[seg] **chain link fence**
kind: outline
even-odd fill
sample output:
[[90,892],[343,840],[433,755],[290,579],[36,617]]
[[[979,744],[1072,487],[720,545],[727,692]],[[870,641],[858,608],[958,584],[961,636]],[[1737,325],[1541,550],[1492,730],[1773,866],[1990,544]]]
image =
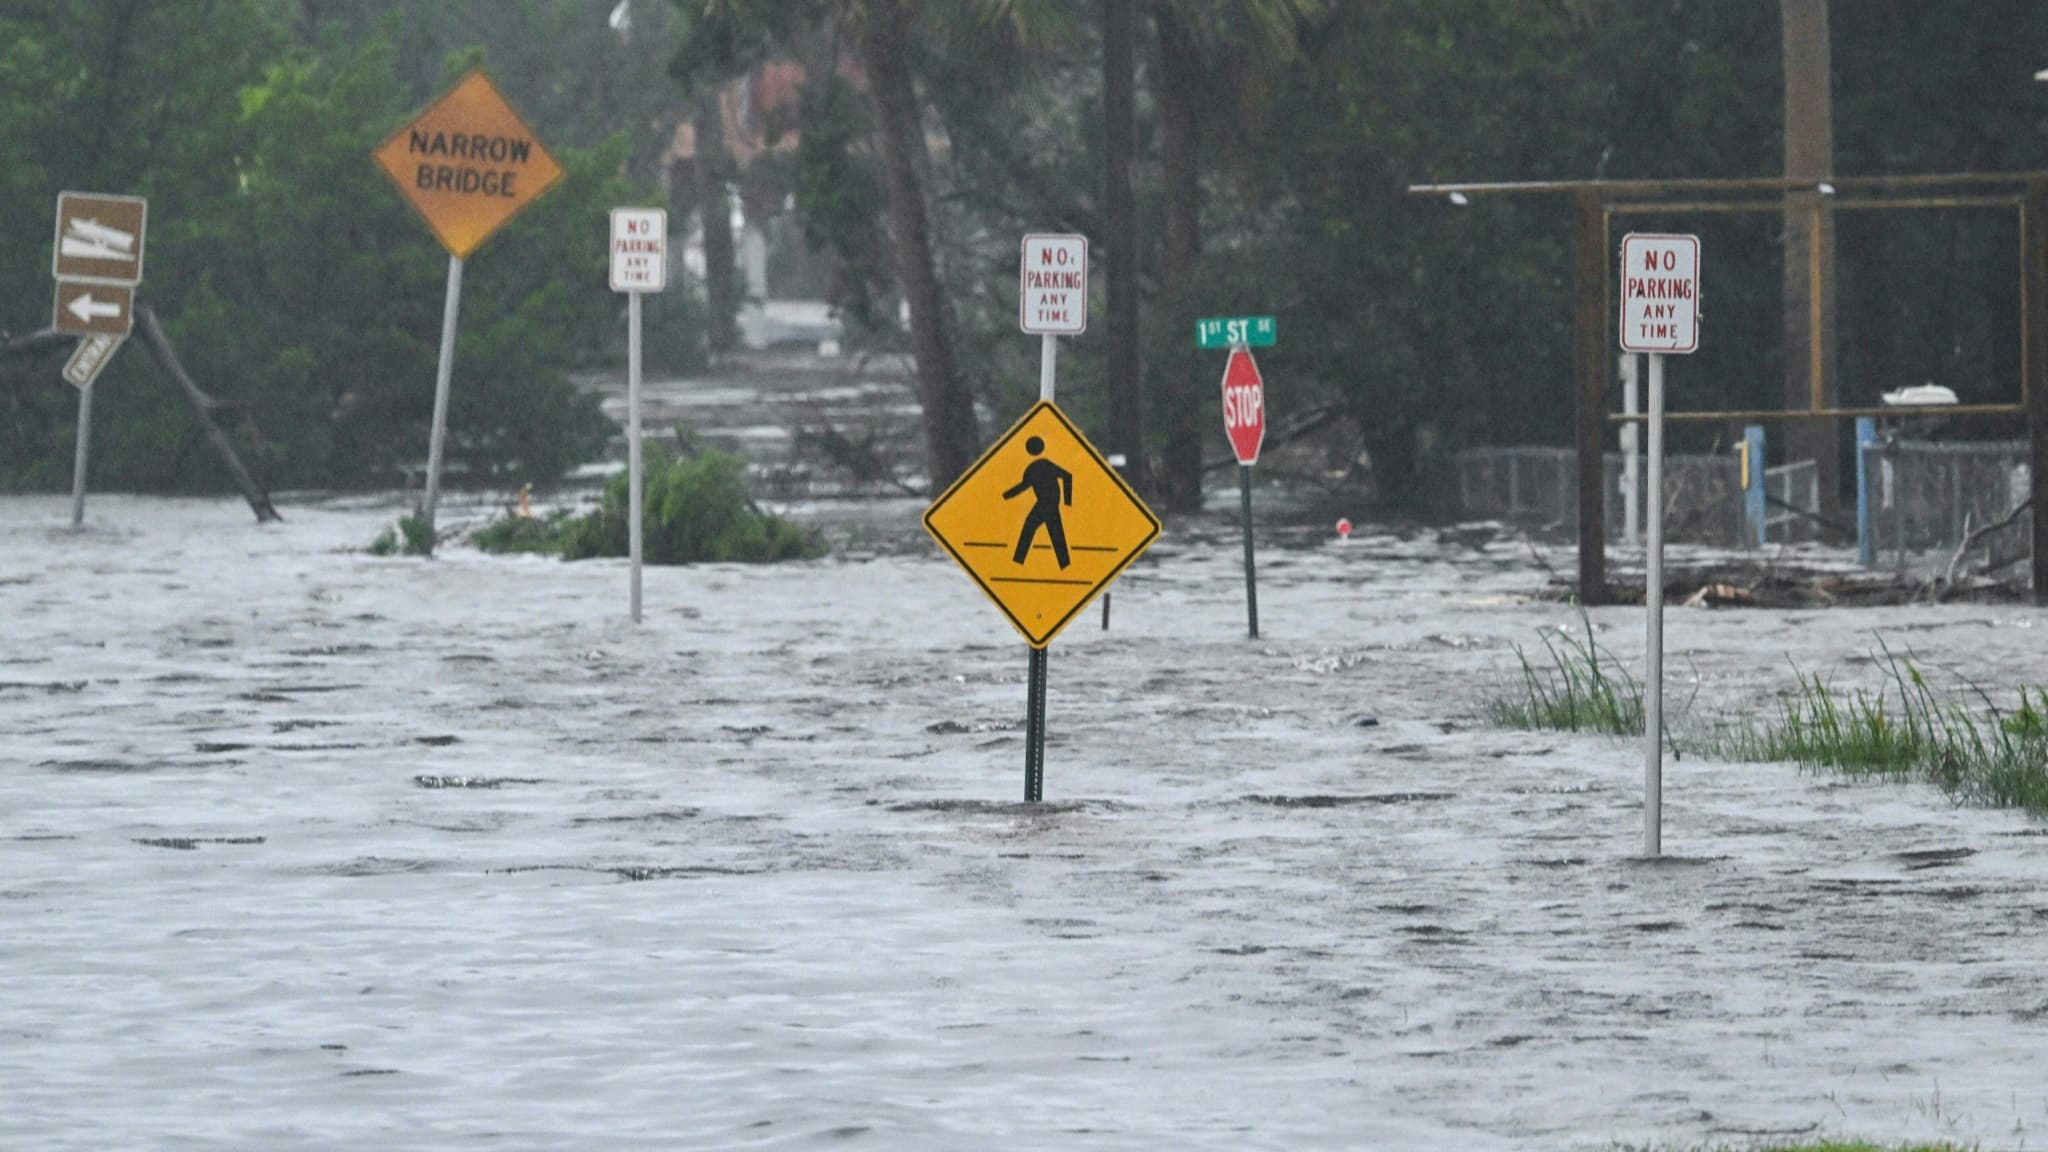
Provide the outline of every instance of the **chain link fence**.
[[[1948,443],[1881,438],[1863,445],[1873,559],[1880,564],[1920,552],[1956,552],[1970,535],[2006,519],[2027,500],[2030,490],[2029,450],[2026,440]],[[2005,528],[1980,538],[1980,559],[1992,573],[2032,556],[2031,516],[2020,516]]]
[[[1577,531],[1577,460],[1573,450],[1542,447],[1488,447],[1463,450],[1454,455],[1460,505],[1465,514],[1510,522],[1538,531],[1570,535]],[[1664,463],[1665,531],[1667,541],[1739,548],[1744,537],[1740,463],[1732,454],[1667,456]],[[1609,453],[1603,458],[1606,531],[1610,542],[1620,543],[1627,538],[1625,488],[1627,464],[1622,453]],[[1639,459],[1636,471],[1637,507],[1646,510],[1647,462]]]

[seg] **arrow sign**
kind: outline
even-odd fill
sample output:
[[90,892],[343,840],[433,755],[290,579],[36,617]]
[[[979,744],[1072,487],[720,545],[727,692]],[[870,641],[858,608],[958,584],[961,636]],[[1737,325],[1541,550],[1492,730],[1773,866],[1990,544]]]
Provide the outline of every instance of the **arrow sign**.
[[65,308],[78,318],[81,323],[89,325],[96,317],[119,317],[123,311],[122,304],[111,300],[98,302],[89,291],[71,301]]
[[53,326],[57,331],[79,335],[100,335],[124,337],[130,332],[133,288],[99,283],[82,283],[60,280],[57,285]]

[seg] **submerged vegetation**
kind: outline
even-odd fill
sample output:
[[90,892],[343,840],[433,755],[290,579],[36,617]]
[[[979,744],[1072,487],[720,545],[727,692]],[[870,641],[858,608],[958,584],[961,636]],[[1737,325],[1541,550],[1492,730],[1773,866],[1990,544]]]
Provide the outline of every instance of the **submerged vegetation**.
[[1887,682],[1876,692],[1837,691],[1818,675],[1800,676],[1798,690],[1782,701],[1776,718],[1747,722],[1702,743],[1706,753],[1741,760],[1782,760],[1850,775],[1931,782],[1958,803],[2023,808],[2038,816],[2048,812],[2048,690],[2019,688],[2017,708],[2003,712],[1983,690],[1967,683],[1950,692],[1935,688],[1911,658],[1901,658],[1880,644]]
[[[817,557],[827,550],[818,536],[758,507],[746,493],[743,459],[713,450],[677,456],[652,441],[646,448],[643,515],[643,552],[645,563],[660,565],[718,562],[764,563]],[[569,560],[627,556],[629,547],[628,477],[622,472],[607,482],[600,507],[580,516],[561,511],[544,517],[508,515],[487,523],[471,535],[470,542],[483,551],[497,553],[539,553]]]
[[372,555],[383,556],[399,555],[416,556],[431,556],[434,541],[432,531],[422,517],[409,515],[400,518],[394,527],[388,527],[373,540],[368,550]]
[[[1818,674],[1796,673],[1797,687],[1781,700],[1776,715],[1708,726],[1672,743],[1682,751],[1733,761],[1789,761],[1804,768],[1899,781],[1931,782],[1957,803],[2024,809],[2035,816],[2048,815],[2048,688],[2020,687],[2016,706],[2004,711],[1978,686],[1963,682],[1953,689],[1937,688],[1911,658],[1896,654],[1879,640],[1885,682],[1875,691],[1839,690]],[[1614,656],[1595,644],[1589,624],[1584,642],[1565,631],[1543,637],[1550,663],[1538,667],[1517,647],[1521,673],[1484,703],[1486,718],[1503,727],[1637,735],[1643,731],[1643,689]]]
[[1615,735],[1641,734],[1645,726],[1643,688],[1611,653],[1604,653],[1594,640],[1590,621],[1582,609],[1580,615],[1587,634],[1583,642],[1563,629],[1541,635],[1549,660],[1545,667],[1532,663],[1527,653],[1516,647],[1521,673],[1514,686],[1489,698],[1485,710],[1489,720],[1502,727],[1600,732]]

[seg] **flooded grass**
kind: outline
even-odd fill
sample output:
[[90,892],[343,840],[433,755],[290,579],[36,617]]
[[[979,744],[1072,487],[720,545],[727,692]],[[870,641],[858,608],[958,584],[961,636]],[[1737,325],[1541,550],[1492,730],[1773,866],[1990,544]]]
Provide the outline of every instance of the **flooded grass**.
[[1826,1140],[1815,1142],[1755,1144],[1675,1146],[1665,1149],[1654,1149],[1648,1146],[1616,1145],[1611,1152],[1969,1152],[1975,1147],[1945,1143],[1880,1144],[1861,1141],[1841,1141]]
[[[1776,716],[1717,724],[1672,744],[1688,753],[1732,761],[1788,761],[1809,769],[1896,781],[1925,780],[1960,804],[2023,809],[2035,816],[2048,816],[2048,688],[2019,688],[2017,706],[2002,710],[1983,689],[1964,681],[1951,690],[1934,686],[1913,659],[1896,654],[1880,640],[1878,658],[1887,680],[1876,692],[1838,690],[1818,674],[1796,673],[1798,688],[1782,700]],[[1517,647],[1521,675],[1484,704],[1487,720],[1501,727],[1639,735],[1643,729],[1643,693],[1639,683],[1593,640],[1589,625],[1584,640],[1565,632],[1543,635],[1548,665],[1535,664]]]
[[1590,731],[1618,735],[1639,735],[1644,729],[1644,703],[1642,687],[1611,653],[1605,652],[1594,639],[1590,622],[1582,608],[1580,615],[1586,634],[1584,641],[1564,630],[1542,636],[1549,662],[1539,666],[1518,645],[1515,650],[1520,664],[1520,679],[1491,696],[1484,705],[1488,721],[1503,727],[1535,730]]
[[2025,810],[2036,816],[2048,815],[2048,690],[2020,688],[2017,707],[2002,711],[1982,689],[1966,683],[1951,691],[1935,687],[1911,658],[1901,657],[1879,642],[1887,683],[1875,692],[1838,691],[1817,674],[1800,676],[1798,691],[1781,702],[1777,717],[1724,729],[1699,744],[1701,753],[1726,759],[1794,762],[1803,767],[1894,780],[1926,780],[1959,803]]

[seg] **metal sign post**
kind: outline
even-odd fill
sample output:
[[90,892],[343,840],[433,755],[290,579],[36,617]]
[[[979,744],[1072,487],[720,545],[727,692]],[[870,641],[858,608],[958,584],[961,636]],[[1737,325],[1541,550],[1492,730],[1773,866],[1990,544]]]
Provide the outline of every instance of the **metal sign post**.
[[72,531],[78,532],[83,530],[90,435],[90,423],[93,389],[89,385],[80,390],[74,462],[74,477],[72,497]]
[[564,171],[482,71],[472,71],[407,125],[398,129],[372,153],[372,158],[442,243],[450,257],[424,499],[420,507],[428,555],[433,549],[463,262],[480,244],[564,176]]
[[1229,354],[1222,382],[1222,409],[1225,432],[1239,465],[1241,512],[1248,632],[1253,640],[1259,636],[1252,509],[1251,468],[1256,464],[1266,431],[1266,407],[1263,381],[1250,347],[1271,347],[1276,341],[1276,324],[1271,316],[1200,319],[1196,322],[1198,349],[1228,348]]
[[644,546],[644,499],[643,438],[641,418],[642,332],[642,292],[628,293],[628,318],[629,340],[628,368],[629,414],[628,426],[629,448],[629,616],[635,624],[642,621],[642,581]]
[[923,523],[934,538],[977,583],[1032,648],[1032,690],[1027,707],[1027,799],[1036,799],[1031,784],[1033,766],[1043,767],[1045,648],[1158,537],[1162,525],[1125,481],[1055,403],[1038,402],[926,510]]
[[610,215],[610,288],[628,294],[628,403],[630,618],[637,623],[642,619],[643,513],[643,455],[641,413],[642,347],[642,296],[648,291],[659,292],[666,288],[667,213],[662,209],[614,208]]
[[63,369],[63,378],[80,390],[74,470],[72,525],[74,531],[82,530],[89,456],[91,406],[94,382],[123,340],[118,337],[95,334],[82,339]]
[[[1040,404],[1051,405],[1056,399],[1057,338],[1061,335],[1079,335],[1086,331],[1088,252],[1086,236],[1074,234],[1029,234],[1023,237],[1020,265],[1019,321],[1023,332],[1041,334]],[[1026,802],[1042,800],[1047,654],[1043,645],[1031,648],[1027,689]]]
[[51,272],[56,282],[53,328],[85,337],[65,366],[64,377],[80,390],[74,469],[72,531],[82,531],[89,456],[92,383],[131,328],[134,290],[142,277],[147,235],[147,200],[138,197],[65,191],[58,196]]
[[1692,353],[1698,347],[1699,243],[1696,235],[1630,234],[1623,239],[1620,341],[1623,351],[1648,353],[1648,466],[1647,491],[1644,853],[1653,858],[1661,855],[1663,603],[1663,513],[1664,353]]
[[1663,565],[1664,357],[1659,352],[1648,355],[1648,489],[1646,575],[1646,625],[1645,778],[1644,851],[1649,858],[1661,855],[1661,798],[1663,619],[1664,597]]
[[463,261],[459,256],[450,255],[444,300],[443,324],[439,346],[428,465],[423,502],[418,513],[424,522],[428,553],[432,552],[441,471],[461,292]]

